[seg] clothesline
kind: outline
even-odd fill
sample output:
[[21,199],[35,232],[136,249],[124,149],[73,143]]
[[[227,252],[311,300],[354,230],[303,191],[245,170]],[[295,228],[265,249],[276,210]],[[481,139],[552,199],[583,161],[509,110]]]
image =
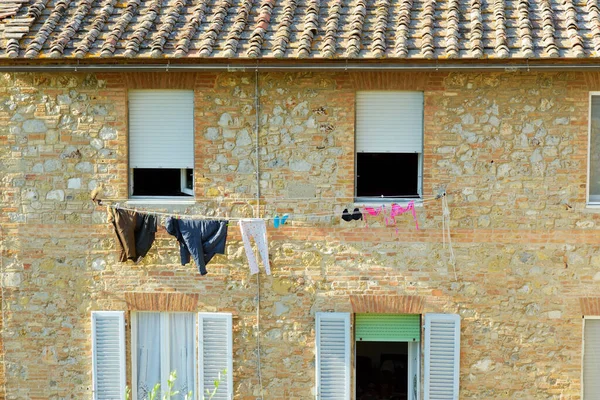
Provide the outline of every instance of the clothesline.
[[[210,202],[221,202],[225,201],[232,202],[246,202],[251,203],[257,201],[256,197],[244,198],[224,196],[208,197],[197,197],[189,198],[184,196],[175,199],[190,203],[203,201]],[[296,201],[301,200],[305,201],[326,200],[333,200],[356,199],[356,196],[313,197],[292,197],[283,196],[279,197],[261,197],[260,201]],[[361,200],[360,203],[369,203],[369,201],[377,201],[381,199],[390,200],[398,199],[399,200],[412,200],[420,202],[439,199],[440,195],[417,198],[413,196],[401,195],[393,195],[391,196],[369,196],[367,200]],[[97,199],[101,204],[104,202],[132,202],[149,200],[149,205],[160,199],[115,198],[109,198],[107,199]]]
[[[149,210],[142,210],[130,207],[125,207],[117,203],[108,205],[106,206],[115,209],[119,209],[123,210],[149,214],[166,217],[175,217],[181,219],[217,220],[221,220],[238,221],[242,220],[253,219],[252,217],[234,217],[219,215],[191,214],[187,214],[172,212],[165,212]],[[299,217],[307,218],[314,217],[318,218],[319,217],[325,218],[326,217],[336,217],[341,215],[341,212],[331,213],[333,212],[327,212],[325,213],[311,213],[307,214],[287,213],[278,213],[281,214],[288,214],[291,218],[295,219]],[[419,202],[429,202],[439,200],[439,197],[433,197],[431,198],[424,199]],[[273,216],[271,217],[266,217],[258,218],[267,221],[274,220],[280,216]],[[386,209],[386,205],[391,211],[391,205],[384,204],[380,206]],[[365,208],[364,204],[363,206],[359,206],[356,208]]]

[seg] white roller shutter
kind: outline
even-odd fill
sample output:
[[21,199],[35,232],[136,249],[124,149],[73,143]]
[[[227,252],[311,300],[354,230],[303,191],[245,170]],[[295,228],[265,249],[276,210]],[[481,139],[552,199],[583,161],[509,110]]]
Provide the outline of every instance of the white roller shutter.
[[400,153],[422,153],[423,121],[423,93],[407,91],[365,91],[356,93],[356,152],[379,153],[383,152]]
[[129,95],[129,146],[130,168],[194,168],[194,92],[190,90],[130,90]]
[[424,347],[424,376],[425,400],[457,400],[459,396],[459,375],[460,353],[460,316],[453,314],[425,314]]
[[583,400],[595,400],[600,399],[600,379],[598,379],[600,372],[600,319],[585,318],[584,320],[583,363]]
[[92,312],[93,390],[93,400],[120,400],[125,399],[125,387],[126,383],[125,374],[125,337],[124,312],[116,311]]
[[[199,371],[200,393],[206,395],[206,390],[210,390],[211,394],[214,389],[214,383],[218,378],[219,373],[222,374],[218,389],[212,400],[229,400],[233,398],[233,377],[232,330],[232,315],[228,313],[198,313],[199,367]],[[225,376],[222,372],[226,370]]]
[[320,400],[350,400],[350,350],[350,313],[339,313],[317,312],[316,317],[316,379],[317,389],[316,398]]

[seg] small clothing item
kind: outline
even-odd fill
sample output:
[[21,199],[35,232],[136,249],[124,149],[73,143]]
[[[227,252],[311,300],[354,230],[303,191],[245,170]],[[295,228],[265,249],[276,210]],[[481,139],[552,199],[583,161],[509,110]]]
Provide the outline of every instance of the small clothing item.
[[414,201],[410,201],[405,208],[395,203],[391,206],[390,218],[394,223],[395,225],[395,216],[403,214],[406,212],[410,211],[412,214],[416,227],[417,230],[419,230],[418,222],[416,214],[415,206],[414,205]]
[[190,255],[192,256],[202,276],[207,274],[206,266],[214,256],[216,254],[224,254],[226,242],[228,221],[224,220],[184,220],[168,217],[165,222],[165,227],[168,233],[176,237],[180,246],[180,252],[181,264],[185,265],[190,262]]
[[128,260],[132,260],[137,261],[148,253],[155,239],[155,235],[157,228],[157,223],[155,215],[126,210],[116,209],[109,207],[107,208],[108,216],[108,222],[112,224],[117,238],[117,242],[120,253],[119,257],[119,261],[124,262]]
[[255,274],[259,272],[257,259],[250,242],[250,237],[253,237],[261,257],[267,275],[271,275],[270,269],[268,249],[268,244],[266,234],[266,225],[264,219],[244,219],[239,221],[240,230],[249,264],[251,274]]
[[358,208],[355,208],[352,214],[349,213],[347,209],[344,209],[342,213],[342,219],[345,221],[349,222],[352,220],[360,220],[364,219],[362,214]]
[[285,214],[281,216],[281,217],[277,215],[274,218],[273,224],[275,228],[279,228],[280,227],[286,223],[289,216],[288,214]]
[[[373,216],[377,216],[381,213],[383,212],[384,206],[381,206],[377,208],[367,207],[366,206],[364,210],[370,215]],[[367,215],[365,213],[365,223],[368,228],[368,226]]]

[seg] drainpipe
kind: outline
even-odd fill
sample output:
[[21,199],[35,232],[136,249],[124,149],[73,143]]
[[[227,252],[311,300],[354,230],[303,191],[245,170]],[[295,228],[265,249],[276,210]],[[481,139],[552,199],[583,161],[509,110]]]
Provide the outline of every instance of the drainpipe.
[[176,64],[168,63],[161,64],[104,64],[100,63],[76,64],[19,65],[19,63],[11,65],[0,65],[0,72],[162,72],[227,71],[231,72],[258,71],[304,71],[308,70],[321,71],[325,70],[344,71],[493,71],[497,72],[538,71],[600,71],[600,63],[588,64],[534,63],[470,64],[442,63],[436,62],[417,64],[340,62],[326,63],[260,63],[252,64],[238,63]]

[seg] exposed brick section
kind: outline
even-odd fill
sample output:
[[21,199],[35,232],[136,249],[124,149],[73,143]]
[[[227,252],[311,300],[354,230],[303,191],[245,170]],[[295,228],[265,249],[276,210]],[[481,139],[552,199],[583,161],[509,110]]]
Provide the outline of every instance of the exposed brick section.
[[424,297],[417,296],[369,295],[351,295],[350,300],[352,307],[352,311],[355,313],[384,313],[407,314],[420,314],[423,312],[425,300]]
[[213,86],[216,79],[216,74],[206,74],[190,72],[182,73],[174,73],[157,72],[153,73],[128,73],[123,75],[124,79],[124,85],[130,89],[194,89],[197,80],[201,83],[203,87],[208,87]]
[[349,73],[353,88],[357,90],[423,90],[426,88],[430,73],[415,73],[381,72],[375,72],[355,73]]
[[600,297],[587,297],[583,298],[580,298],[581,313],[585,316],[600,316]]
[[127,304],[127,309],[134,311],[153,311],[176,312],[193,312],[198,311],[198,301],[199,295],[196,293],[159,293],[137,292],[125,292],[125,300]]

